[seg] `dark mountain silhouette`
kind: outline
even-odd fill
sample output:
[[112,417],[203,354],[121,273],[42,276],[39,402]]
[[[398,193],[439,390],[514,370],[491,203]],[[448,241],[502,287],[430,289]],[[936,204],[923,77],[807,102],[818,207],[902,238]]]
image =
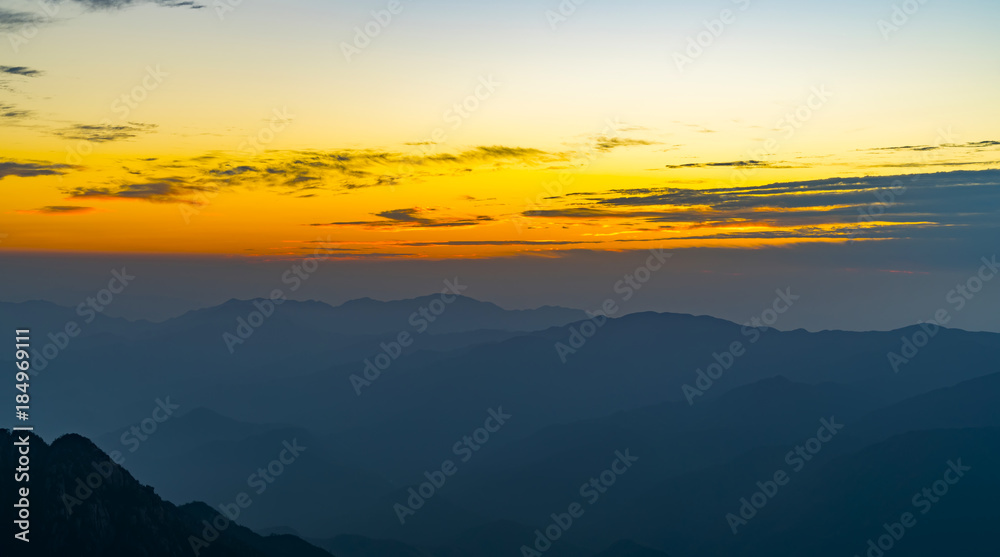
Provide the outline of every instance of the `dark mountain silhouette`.
[[670,557],[665,553],[645,547],[628,540],[623,540],[613,544],[607,549],[593,556],[595,557]]
[[[203,504],[177,507],[157,496],[152,488],[142,485],[123,468],[110,463],[108,456],[85,438],[73,434],[62,436],[49,445],[33,434],[29,434],[31,461],[30,502],[31,516],[30,543],[15,541],[12,536],[4,536],[4,555],[28,555],[42,557],[60,557],[68,555],[83,557],[171,557],[194,554],[190,538],[203,535],[206,527],[200,520],[214,521],[216,514]],[[319,557],[330,554],[292,536],[275,536],[263,537],[232,523],[203,548],[199,546],[200,555],[211,557],[283,557],[298,556]],[[2,429],[0,433],[0,462],[5,470],[11,470],[16,467],[15,436],[22,437],[23,433]],[[3,477],[4,494],[14,493],[15,483],[12,473]]]
[[314,543],[341,557],[438,557],[434,553],[392,540],[379,540],[353,535],[342,535],[328,540],[315,540]]
[[[126,463],[142,481],[154,485],[165,498],[175,502],[205,500],[217,505],[233,502],[240,492],[252,497],[254,504],[242,512],[240,519],[243,524],[256,528],[294,524],[299,532],[310,534],[328,532],[332,517],[343,515],[367,505],[374,499],[390,491],[392,487],[379,477],[352,464],[307,430],[290,426],[245,424],[224,418],[210,411],[200,410],[166,421],[155,439],[143,444],[132,454],[124,452]],[[272,481],[251,480],[247,477],[261,469],[265,470],[285,452],[284,459],[292,458],[285,450],[291,445],[302,446],[302,453],[280,466],[281,474]],[[163,434],[165,448],[147,453],[145,448],[155,446]],[[200,418],[207,418],[198,433]]]

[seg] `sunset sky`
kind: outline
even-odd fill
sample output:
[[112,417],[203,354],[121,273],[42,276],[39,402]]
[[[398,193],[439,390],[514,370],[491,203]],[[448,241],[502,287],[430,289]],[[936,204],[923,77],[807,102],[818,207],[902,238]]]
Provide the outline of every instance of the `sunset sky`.
[[[682,6],[659,2],[586,2],[564,17],[555,2],[401,2],[389,13],[389,2],[256,1],[203,3],[77,0],[46,3],[4,1],[0,13],[0,177],[3,250],[202,253],[280,257],[296,256],[322,239],[334,257],[470,258],[521,253],[556,256],[567,249],[618,250],[660,246],[755,246],[868,238],[949,237],[996,223],[997,201],[1000,112],[996,107],[1000,45],[995,26],[1000,5],[986,1],[927,2],[894,28],[891,2],[724,1]],[[906,175],[907,190],[875,218],[858,218],[893,175]],[[378,36],[357,38],[367,24]],[[950,171],[977,171],[942,176],[915,176]]]

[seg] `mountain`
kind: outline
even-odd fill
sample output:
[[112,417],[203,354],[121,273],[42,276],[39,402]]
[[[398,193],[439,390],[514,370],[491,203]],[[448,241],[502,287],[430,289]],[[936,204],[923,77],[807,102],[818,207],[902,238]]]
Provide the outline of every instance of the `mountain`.
[[607,549],[593,556],[594,557],[669,557],[667,554],[635,543],[629,540],[623,540],[613,544]]
[[968,428],[1000,427],[1000,409],[996,403],[1000,398],[1000,372],[968,380],[952,386],[934,390],[873,411],[858,421],[857,426],[845,439],[849,446],[863,447],[892,436],[913,431]]
[[[917,527],[908,532],[905,547],[900,543],[900,554],[927,556],[943,554],[986,555],[992,548],[990,521],[994,519],[993,502],[1000,494],[1000,481],[990,472],[1000,461],[1000,428],[923,431],[900,435],[843,456],[823,450],[798,470],[783,458],[790,446],[757,449],[722,465],[697,471],[648,487],[644,495],[594,508],[596,518],[602,520],[602,529],[585,532],[585,542],[598,543],[613,536],[628,537],[649,546],[676,555],[714,554],[752,557],[811,555],[819,557],[865,554],[867,539],[884,535],[883,524],[898,522],[905,511],[916,515]],[[919,493],[943,480],[945,474],[957,482],[926,515]],[[779,470],[788,474],[784,485],[765,487],[773,496],[765,496],[758,482],[771,482]],[[960,462],[973,468],[960,478],[949,470]],[[756,507],[743,508],[756,492],[761,493]],[[729,517],[747,517],[744,523]]]
[[238,318],[246,319],[253,311],[272,312],[307,329],[336,334],[358,336],[394,334],[406,330],[426,327],[426,332],[441,334],[486,330],[529,332],[567,324],[587,318],[583,311],[553,306],[548,306],[527,310],[506,310],[494,304],[459,295],[434,294],[405,300],[381,301],[368,298],[355,299],[338,306],[331,306],[322,302],[286,300],[277,305],[266,299],[230,300],[218,306],[192,311],[164,322],[158,327],[158,331],[183,330],[193,325],[212,321],[219,325],[234,325]]
[[[101,438],[101,445],[110,451],[117,450],[134,474],[144,482],[155,485],[163,497],[177,504],[202,499],[220,503],[230,503],[242,492],[263,503],[252,505],[241,514],[241,522],[253,528],[267,528],[294,524],[298,531],[309,534],[325,534],[332,526],[330,517],[347,514],[394,489],[389,483],[352,463],[346,454],[329,445],[305,429],[281,424],[255,424],[235,421],[203,407],[164,421],[146,441],[138,442],[135,436],[125,437],[130,443],[123,445],[117,432]],[[279,482],[274,473],[275,468],[281,470]],[[272,466],[270,474],[258,472]],[[253,471],[258,471],[255,480],[249,477]]]
[[[0,429],[0,466],[11,471],[17,466],[16,441],[26,438],[30,448],[30,515],[29,544],[14,540],[12,536],[3,536],[4,554],[49,557],[72,555],[79,557],[173,557],[195,553],[209,557],[330,557],[329,553],[291,536],[259,536],[237,524],[228,524],[204,504],[178,508],[157,496],[152,488],[140,484],[123,468],[110,462],[109,456],[84,437],[73,434],[62,436],[49,445],[36,435]],[[3,478],[4,494],[13,494],[17,485],[11,473]],[[217,539],[206,540],[214,534],[202,520],[218,523],[222,529]],[[205,540],[205,545],[191,540],[200,537]],[[13,516],[16,509],[9,507],[8,516]]]
[[380,540],[367,538],[362,536],[348,535],[342,535],[328,540],[315,540],[316,544],[341,557],[437,557],[435,554],[394,540]]
[[47,334],[59,335],[66,333],[68,324],[72,335],[78,328],[79,332],[69,341],[102,335],[131,336],[152,328],[156,324],[146,321],[132,321],[121,318],[107,316],[103,311],[97,311],[94,306],[102,307],[95,299],[93,305],[88,305],[87,299],[81,299],[78,306],[68,307],[55,304],[50,302],[37,300],[21,302],[0,302],[0,324],[5,330],[30,329],[39,348],[42,344],[51,342]]
[[[439,293],[407,300],[381,301],[365,298],[350,301],[333,309],[337,320],[350,330],[369,334],[392,333],[411,328],[410,318],[423,307],[434,317],[433,321],[418,314],[415,320],[428,319],[428,330],[439,334],[479,330],[483,329],[509,331],[536,331],[567,324],[587,318],[583,311],[554,306],[547,306],[526,310],[506,310],[494,304],[459,295],[442,306],[434,306],[435,302],[441,303],[442,297]],[[436,307],[444,307],[444,311],[436,317]]]
[[[35,372],[59,378],[39,384],[38,431],[58,435],[63,412],[76,416],[77,430],[94,437],[121,425],[122,416],[141,416],[148,402],[169,393],[189,406],[207,406],[213,399],[205,395],[206,388],[218,383],[231,390],[233,383],[279,379],[283,381],[332,366],[359,362],[382,353],[382,344],[395,342],[403,331],[411,335],[415,345],[404,352],[424,351],[434,354],[459,351],[473,345],[499,342],[521,333],[563,324],[585,317],[581,311],[550,307],[527,310],[505,310],[495,305],[456,295],[448,304],[437,295],[385,303],[363,298],[336,308],[321,302],[288,300],[278,305],[269,300],[231,300],[218,306],[195,310],[160,323],[110,318],[95,312],[90,324],[73,309],[45,302],[0,303],[0,317],[11,329],[27,327],[31,330]],[[105,383],[115,383],[127,396],[106,397]],[[419,315],[420,308],[431,311],[429,318]],[[69,337],[65,331],[68,323],[76,337]],[[202,384],[191,391],[187,385]]]
[[[540,323],[456,297],[435,325],[456,309],[450,326],[417,333],[405,312],[441,299],[434,296],[402,302],[356,301],[337,308],[316,302],[286,302],[229,353],[223,336],[254,311],[270,312],[260,300],[234,301],[164,322],[77,338],[32,381],[32,412],[52,430],[72,423],[110,453],[118,452],[130,474],[173,505],[206,500],[214,513],[246,492],[254,504],[240,512],[239,523],[260,532],[300,532],[325,548],[338,547],[359,555],[398,551],[447,557],[484,554],[500,546],[516,551],[581,495],[581,485],[601,476],[615,483],[549,551],[588,557],[603,550],[632,551],[622,540],[674,555],[766,552],[755,536],[771,535],[777,547],[806,527],[793,519],[836,495],[826,483],[830,465],[911,434],[956,436],[964,428],[1000,428],[995,402],[1000,393],[1000,335],[942,329],[896,370],[886,356],[922,329],[861,333],[754,330],[712,317],[648,313],[527,330],[505,330],[514,320],[527,329]],[[786,453],[816,435],[824,419],[845,426],[758,520],[733,540],[724,516],[786,463]],[[448,461],[459,470],[402,525],[394,508]],[[606,475],[620,451],[640,458],[624,477]],[[840,490],[876,481],[876,475],[844,478]],[[415,340],[409,348],[391,346],[400,331],[409,331]],[[776,510],[807,491],[817,498],[780,512]],[[292,461],[278,462],[288,445],[305,447]],[[166,419],[159,413],[166,401],[177,407]],[[882,481],[895,479],[895,470],[882,470]],[[273,482],[260,480],[270,465]]]

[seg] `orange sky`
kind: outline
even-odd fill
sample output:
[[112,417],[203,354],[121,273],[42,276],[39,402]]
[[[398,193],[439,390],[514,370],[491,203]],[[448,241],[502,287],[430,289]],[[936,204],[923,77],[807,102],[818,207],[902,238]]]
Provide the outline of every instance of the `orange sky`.
[[[735,28],[683,71],[670,61],[704,16],[688,5],[682,14],[651,6],[630,30],[616,25],[617,14],[585,13],[555,31],[525,3],[510,4],[511,14],[437,12],[437,3],[400,20],[349,61],[338,47],[370,14],[308,1],[291,12],[249,3],[230,14],[151,5],[112,11],[88,10],[70,1],[54,20],[38,15],[39,34],[16,44],[0,58],[0,181],[1,249],[223,254],[273,258],[297,256],[322,240],[332,257],[468,258],[581,249],[616,250],[661,246],[753,246],[846,240],[853,231],[886,228],[883,240],[908,227],[929,227],[944,222],[927,213],[898,211],[890,218],[857,219],[881,186],[871,182],[835,186],[805,181],[996,168],[998,113],[993,107],[997,76],[968,70],[995,59],[994,36],[974,25],[963,30],[962,41],[928,41],[934,26],[916,23],[886,41],[872,24],[842,36],[845,23],[814,29],[812,38],[788,35],[786,56],[776,56],[766,31],[780,15],[771,7],[748,8],[744,22],[757,21],[757,31]],[[416,33],[462,18],[493,18],[478,36],[456,27],[464,48]],[[941,69],[941,79],[928,80],[925,64],[951,54],[962,62]],[[670,32],[658,37],[646,19],[670,21]],[[593,29],[605,29],[619,40],[592,39]],[[822,45],[824,38],[843,47],[832,57]],[[953,15],[940,7],[938,33]],[[520,41],[497,43],[516,27]],[[755,187],[787,183],[760,196]],[[815,55],[805,72],[799,57]],[[871,8],[849,2],[856,15]],[[745,61],[760,53],[751,74]]]

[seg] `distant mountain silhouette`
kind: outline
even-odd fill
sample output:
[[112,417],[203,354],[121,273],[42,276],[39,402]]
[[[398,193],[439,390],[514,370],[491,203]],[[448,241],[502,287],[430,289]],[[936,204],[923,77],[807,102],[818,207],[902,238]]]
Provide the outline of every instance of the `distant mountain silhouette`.
[[[486,329],[509,331],[534,331],[567,324],[587,318],[583,311],[551,306],[528,310],[506,310],[494,304],[459,295],[448,295],[449,302],[443,304],[440,295],[436,294],[403,300],[381,301],[368,298],[355,299],[338,306],[331,306],[322,302],[286,300],[275,308],[276,313],[284,314],[284,318],[311,330],[348,335],[371,335],[392,334],[413,328],[410,320],[416,312],[415,321],[426,320],[427,331],[439,334],[474,331]],[[160,324],[159,330],[182,329],[209,321],[227,325],[241,317],[245,319],[249,313],[271,304],[269,300],[262,299],[240,300],[232,299],[218,306],[189,312]],[[422,307],[431,314],[430,319],[418,312]],[[444,308],[441,314],[437,313],[439,307]],[[434,301],[440,306],[430,307]]]
[[[40,431],[66,432],[66,423],[126,459],[119,476],[154,486],[163,498],[114,500],[115,514],[102,508],[89,518],[116,525],[138,510],[129,505],[153,505],[168,546],[242,492],[253,493],[254,504],[240,513],[239,524],[272,537],[234,527],[226,542],[268,555],[284,549],[295,552],[299,533],[324,550],[347,556],[402,555],[444,557],[517,554],[581,495],[581,485],[607,472],[617,450],[640,457],[544,554],[577,557],[607,555],[799,555],[862,555],[872,521],[892,519],[890,509],[872,501],[872,492],[906,506],[910,482],[951,458],[974,457],[992,464],[1000,394],[1000,334],[942,329],[904,365],[894,370],[886,356],[922,329],[874,332],[752,330],[714,317],[648,313],[628,315],[590,327],[574,311],[552,308],[512,313],[482,302],[458,297],[425,333],[415,331],[408,316],[437,297],[403,301],[356,300],[335,308],[318,302],[286,302],[229,353],[223,337],[264,302],[235,300],[157,324],[95,319],[93,333],[75,338],[32,382],[32,409]],[[725,518],[788,462],[785,455],[815,435],[823,420],[835,420],[843,429],[734,537]],[[956,509],[948,521],[922,520],[935,535],[962,531],[961,555],[978,555],[985,538],[967,528],[986,528],[980,518]],[[402,525],[393,509],[448,459],[459,469]],[[250,487],[251,474],[269,465],[293,439],[307,449],[259,494]],[[125,531],[98,527],[95,540],[80,523],[69,521],[79,531],[68,538],[84,546],[146,548]],[[129,451],[121,436],[140,424],[151,427],[154,408],[167,397],[180,408]],[[93,457],[101,452],[77,435],[56,439],[72,463],[71,454]],[[969,479],[979,497],[1000,496],[986,474]],[[65,314],[47,306],[40,322],[58,327]],[[454,447],[474,435],[482,439],[466,459]],[[491,410],[510,415],[501,427],[485,431]],[[415,340],[410,347],[394,346],[398,333],[408,331]],[[832,532],[818,532],[810,520],[838,525]],[[990,513],[975,497],[967,512]],[[34,328],[35,347],[49,337]],[[67,480],[59,468],[52,489]],[[738,357],[728,353],[737,341],[743,345]]]

